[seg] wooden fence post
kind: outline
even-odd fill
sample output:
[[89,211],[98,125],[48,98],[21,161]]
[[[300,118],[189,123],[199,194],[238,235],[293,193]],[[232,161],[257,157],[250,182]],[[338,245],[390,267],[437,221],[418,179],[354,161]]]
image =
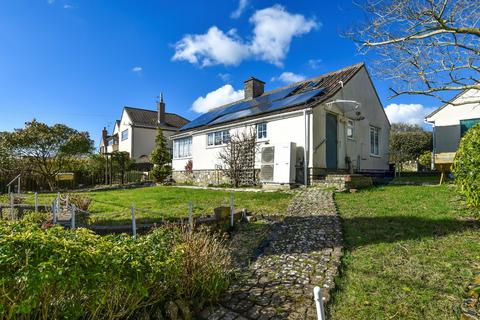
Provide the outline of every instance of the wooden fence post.
[[59,216],[61,205],[61,199],[60,192],[57,192],[56,207],[56,211]]
[[53,220],[53,224],[56,224],[57,222],[57,213],[56,215],[57,208],[56,201],[54,201],[52,205],[52,212]]
[[10,193],[10,216],[13,221],[14,219],[14,198],[13,193]]
[[189,201],[189,224],[190,232],[193,232],[193,210],[192,201]]
[[75,217],[76,211],[76,207],[73,203],[71,206],[71,228],[74,229],[75,229],[76,225],[74,224],[76,224]]
[[132,234],[134,239],[136,239],[136,229],[135,212],[135,206],[136,205],[132,204],[131,211],[132,227]]
[[230,196],[230,225],[233,229],[234,225],[234,201],[233,192]]

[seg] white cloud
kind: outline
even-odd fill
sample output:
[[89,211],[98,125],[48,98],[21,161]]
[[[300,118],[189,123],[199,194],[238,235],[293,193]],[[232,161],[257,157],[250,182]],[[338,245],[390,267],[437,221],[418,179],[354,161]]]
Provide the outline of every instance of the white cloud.
[[66,9],[72,9],[75,7],[69,4],[64,4],[63,8]]
[[244,11],[248,3],[248,0],[239,0],[239,3],[237,9],[231,13],[230,17],[233,19],[236,19],[240,17]]
[[56,1],[54,0],[47,0],[48,5],[49,4],[52,4]]
[[204,113],[216,107],[232,102],[240,100],[244,98],[244,90],[239,90],[235,91],[233,87],[229,84],[227,84],[213,91],[208,93],[205,97],[200,97],[196,99],[192,105],[192,110],[199,113]]
[[251,50],[259,59],[267,61],[276,65],[281,66],[282,62],[289,50],[292,38],[309,32],[320,25],[313,19],[306,19],[302,14],[292,14],[286,11],[284,7],[279,5],[275,5],[272,7],[256,11],[249,21],[254,24],[254,36],[251,46]]
[[176,52],[172,59],[175,60],[184,60],[194,64],[198,64],[202,66],[208,66],[220,64],[229,65],[236,65],[242,61],[248,54],[248,49],[236,35],[235,29],[232,29],[226,33],[212,25],[206,34],[188,35],[184,36],[180,41],[176,43],[175,48]]
[[231,80],[231,75],[228,73],[219,73],[218,76],[223,80],[221,81],[228,82]]
[[320,59],[309,59],[308,62],[309,67],[313,69],[318,69],[320,66],[322,62],[322,60]]
[[427,108],[420,104],[399,104],[393,103],[388,105],[385,109],[388,118],[391,123],[403,123],[416,124],[421,126],[424,124],[424,120],[425,116],[431,113],[436,108]]
[[143,71],[143,68],[139,66],[136,66],[132,68],[132,72],[137,73],[139,73]]
[[302,35],[321,25],[313,19],[308,19],[300,14],[292,14],[286,11],[284,7],[277,4],[268,8],[256,11],[249,20],[254,27],[250,42],[243,41],[237,34],[235,29],[231,29],[226,33],[214,26],[210,27],[206,34],[188,34],[175,44],[175,53],[171,60],[183,60],[203,67],[220,64],[227,65],[237,65],[242,61],[248,58],[252,58],[269,62],[281,67],[289,50],[292,38]]
[[305,80],[306,79],[305,76],[298,74],[297,74],[290,72],[284,72],[277,77],[274,77],[270,80],[273,81],[278,81],[282,82],[286,84],[289,84]]

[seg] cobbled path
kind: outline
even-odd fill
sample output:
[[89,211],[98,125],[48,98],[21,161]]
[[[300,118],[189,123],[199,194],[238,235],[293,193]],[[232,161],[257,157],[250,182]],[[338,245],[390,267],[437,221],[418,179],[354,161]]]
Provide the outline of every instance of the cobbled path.
[[239,278],[220,302],[220,306],[212,310],[206,309],[202,314],[203,319],[316,319],[316,312],[313,300],[313,288],[317,285],[321,287],[325,302],[329,300],[329,291],[335,286],[333,281],[338,269],[341,253],[341,227],[331,192],[313,188],[309,188],[299,192],[294,198],[288,209],[287,217],[281,222],[275,224],[270,235],[264,243],[260,251],[249,266],[245,267],[240,273]]

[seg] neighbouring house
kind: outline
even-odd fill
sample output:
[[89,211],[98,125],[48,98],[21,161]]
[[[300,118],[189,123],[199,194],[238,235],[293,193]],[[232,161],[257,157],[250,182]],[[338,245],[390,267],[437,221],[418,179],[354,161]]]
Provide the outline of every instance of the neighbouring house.
[[448,165],[452,163],[455,153],[459,146],[460,141],[469,128],[480,122],[480,104],[478,101],[480,98],[480,90],[470,89],[463,91],[453,98],[450,102],[445,104],[430,114],[426,116],[425,121],[433,125],[433,163],[437,165]]
[[124,106],[120,120],[116,121],[111,135],[109,135],[105,127],[102,132],[102,138],[100,146],[100,154],[109,153],[117,151],[124,151],[129,153],[130,157],[138,163],[150,163],[150,155],[155,145],[155,141],[158,125],[162,128],[164,136],[167,140],[183,126],[189,123],[188,120],[177,114],[165,112],[165,104],[162,97],[157,103],[157,110],[152,110],[136,108]]
[[244,99],[214,109],[200,116],[184,126],[172,136],[173,142],[173,179],[179,182],[187,182],[204,185],[225,183],[229,180],[224,176],[223,165],[218,156],[220,151],[225,147],[231,136],[248,131],[255,131],[258,147],[254,165],[258,182],[264,184],[309,184],[321,181],[329,174],[340,173],[383,173],[389,170],[388,157],[388,145],[390,124],[364,63],[360,63],[310,79],[264,93],[264,82],[252,77],[244,82]]

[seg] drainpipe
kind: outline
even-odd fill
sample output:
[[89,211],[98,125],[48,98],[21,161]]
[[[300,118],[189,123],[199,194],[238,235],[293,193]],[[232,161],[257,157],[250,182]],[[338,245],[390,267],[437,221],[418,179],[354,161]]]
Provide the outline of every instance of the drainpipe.
[[308,147],[309,149],[309,123],[307,117],[307,110],[305,109],[303,110],[304,124],[305,131],[304,134],[304,183],[306,187],[308,184],[308,170],[309,152]]

